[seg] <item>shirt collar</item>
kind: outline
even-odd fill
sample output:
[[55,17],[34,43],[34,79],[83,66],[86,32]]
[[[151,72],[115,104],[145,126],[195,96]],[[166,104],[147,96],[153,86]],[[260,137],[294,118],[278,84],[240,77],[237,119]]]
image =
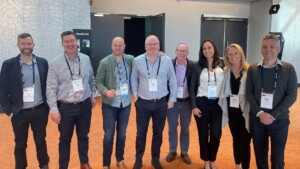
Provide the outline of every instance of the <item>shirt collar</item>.
[[71,60],[70,58],[66,53],[65,51],[64,53],[64,57],[70,61],[76,62],[80,61],[78,60],[79,56],[79,51],[77,54],[77,59],[76,57],[75,61]]
[[[33,63],[36,64],[37,60],[36,62],[36,56],[34,55],[32,55],[33,59]],[[25,63],[21,58],[20,60],[20,64],[26,64],[27,65],[27,63]]]
[[[271,67],[274,67],[278,64],[282,66],[282,64],[281,60],[277,59],[276,64]],[[263,59],[259,61],[257,65],[257,68],[259,66],[263,66]]]
[[185,60],[185,64],[184,65],[180,65],[177,61],[177,58],[176,60],[176,66],[183,67],[185,67],[187,64],[187,60]]

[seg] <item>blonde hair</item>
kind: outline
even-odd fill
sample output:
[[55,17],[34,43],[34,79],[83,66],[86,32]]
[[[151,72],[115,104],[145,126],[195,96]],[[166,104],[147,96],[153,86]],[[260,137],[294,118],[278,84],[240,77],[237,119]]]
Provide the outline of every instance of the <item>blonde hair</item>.
[[240,66],[240,70],[242,70],[247,71],[249,66],[249,65],[246,60],[243,50],[240,45],[233,43],[229,45],[226,49],[224,59],[225,69],[226,71],[230,69],[233,66],[229,63],[228,54],[228,50],[231,48],[235,48],[237,49],[239,54],[241,57]]

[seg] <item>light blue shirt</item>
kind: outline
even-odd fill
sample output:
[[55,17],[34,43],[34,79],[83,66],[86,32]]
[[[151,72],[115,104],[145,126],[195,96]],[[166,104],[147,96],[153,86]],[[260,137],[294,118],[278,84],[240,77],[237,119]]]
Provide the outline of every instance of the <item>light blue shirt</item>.
[[[133,65],[131,77],[131,82],[132,92],[134,96],[137,96],[147,100],[154,99],[159,99],[170,94],[169,101],[176,102],[177,86],[177,82],[175,73],[171,59],[167,56],[159,56],[153,64],[146,53],[141,55],[140,55],[133,60]],[[149,91],[149,78],[157,79],[157,91]],[[159,59],[160,61],[160,67],[159,64]],[[148,69],[146,68],[148,64]],[[146,61],[147,58],[147,63]],[[158,76],[157,74],[158,71]],[[168,89],[169,86],[169,91]]]

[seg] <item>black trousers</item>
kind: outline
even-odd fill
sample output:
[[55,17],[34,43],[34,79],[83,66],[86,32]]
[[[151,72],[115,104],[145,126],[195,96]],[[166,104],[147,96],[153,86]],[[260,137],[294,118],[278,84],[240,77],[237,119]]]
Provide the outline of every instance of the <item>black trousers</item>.
[[237,164],[242,164],[242,168],[245,169],[249,169],[250,167],[250,146],[251,136],[248,132],[245,126],[245,120],[241,113],[243,113],[240,108],[232,108],[228,106],[229,127],[233,138],[233,150],[235,162]]
[[68,169],[68,165],[70,160],[70,147],[71,141],[73,134],[74,128],[76,127],[77,140],[78,144],[78,151],[80,162],[81,164],[85,164],[89,162],[88,155],[88,147],[89,141],[88,134],[90,130],[91,116],[92,109],[91,105],[91,101],[92,100],[88,99],[78,104],[68,104],[58,103],[58,107],[61,114],[61,121],[58,127],[60,133],[59,150],[59,169]]
[[138,162],[142,162],[143,155],[145,150],[147,133],[148,129],[149,122],[152,116],[152,128],[153,132],[151,149],[152,159],[153,162],[158,162],[160,158],[160,150],[162,143],[162,136],[165,123],[166,119],[167,109],[167,100],[164,96],[164,98],[156,102],[147,101],[140,98],[135,102],[136,110],[136,122],[137,126],[136,147],[136,161]]
[[15,137],[15,147],[14,151],[15,159],[15,169],[25,169],[27,166],[27,160],[26,153],[29,125],[33,133],[33,136],[36,148],[37,157],[39,164],[40,168],[49,163],[49,157],[47,152],[46,139],[45,141],[46,135],[46,128],[48,120],[49,109],[43,104],[36,108],[23,110],[17,114],[13,116],[11,120],[14,133]]
[[251,129],[251,133],[253,138],[254,152],[255,153],[257,169],[269,169],[268,160],[269,142],[269,138],[270,136],[271,146],[271,169],[284,169],[284,154],[286,142],[287,142],[288,130],[290,122],[289,119],[276,119],[273,123],[269,125],[265,125],[261,123],[258,117],[252,115],[250,119]]
[[220,140],[222,133],[222,111],[219,105],[218,104],[218,99],[214,100],[209,99],[206,97],[197,97],[196,100],[197,107],[199,108],[202,113],[201,117],[194,116],[196,121],[198,132],[199,141],[200,147],[200,156],[202,160],[206,161],[210,161],[214,162],[216,159],[217,154],[220,142]]

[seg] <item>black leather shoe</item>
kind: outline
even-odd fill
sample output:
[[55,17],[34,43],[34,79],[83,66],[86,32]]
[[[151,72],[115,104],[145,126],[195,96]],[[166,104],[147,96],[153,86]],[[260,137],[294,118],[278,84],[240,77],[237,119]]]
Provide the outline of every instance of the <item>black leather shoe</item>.
[[187,155],[189,154],[182,154],[181,152],[181,157],[186,164],[191,164],[191,160],[189,156]]
[[155,169],[163,169],[163,168],[159,161],[152,161],[152,165],[153,165]]
[[176,152],[169,152],[169,153],[166,158],[167,163],[168,162],[171,162],[172,161],[176,158],[177,154]]

